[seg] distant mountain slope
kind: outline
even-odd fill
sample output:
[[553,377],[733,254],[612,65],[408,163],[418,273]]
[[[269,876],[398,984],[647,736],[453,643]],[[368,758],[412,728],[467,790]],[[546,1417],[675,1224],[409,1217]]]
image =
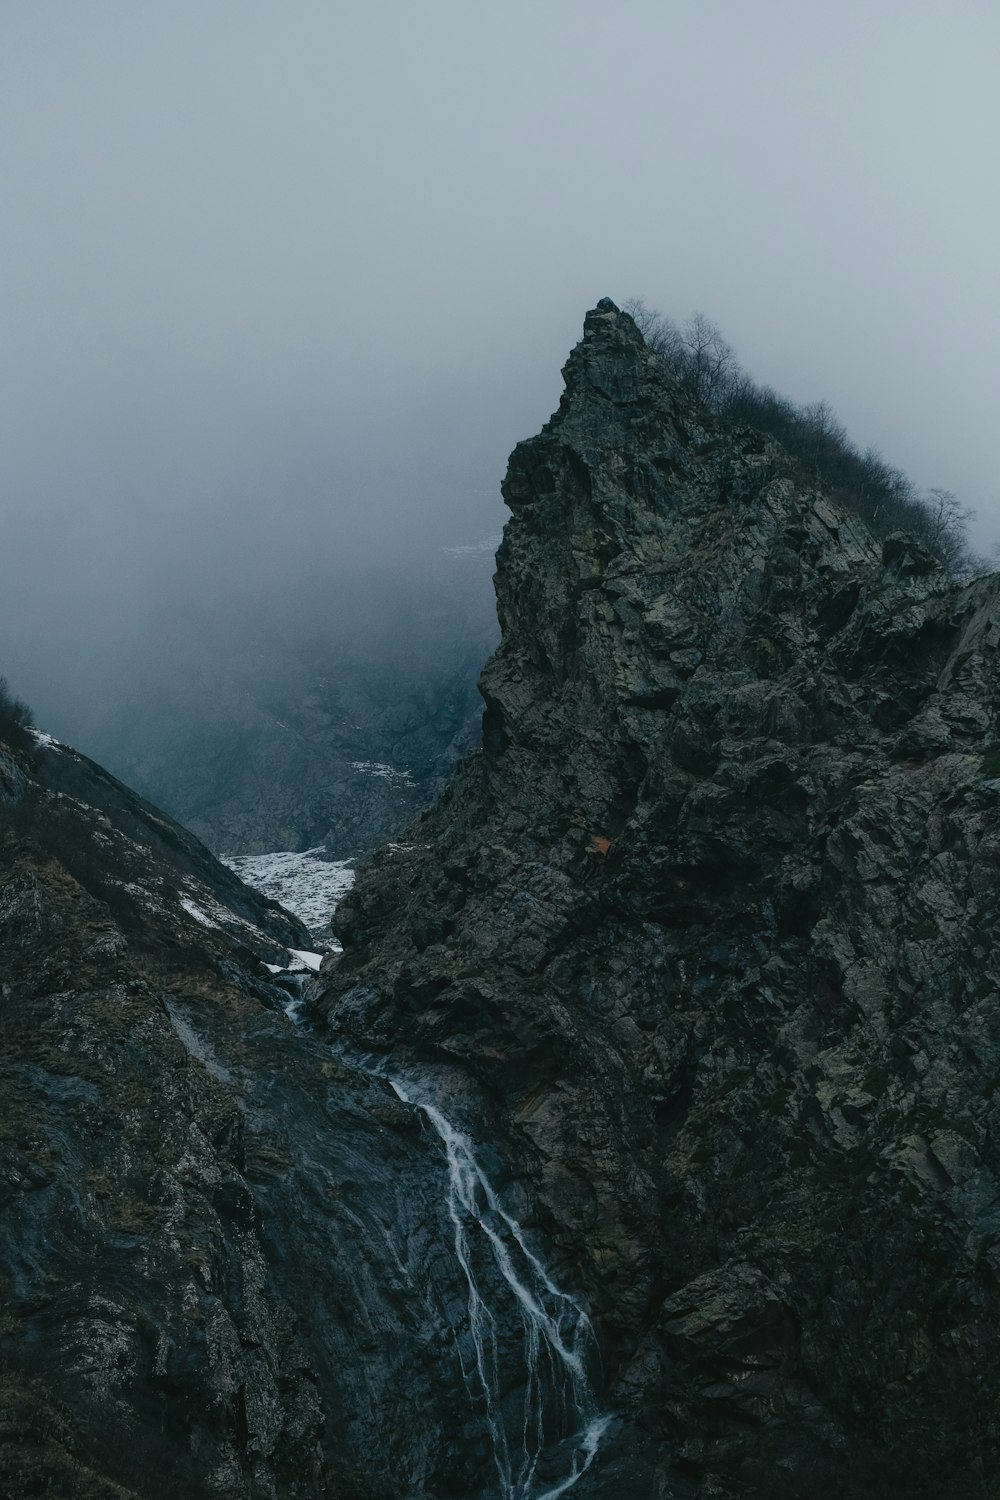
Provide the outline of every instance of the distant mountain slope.
[[313,620],[263,626],[260,621],[208,633],[175,621],[169,642],[144,646],[131,672],[122,673],[81,715],[81,736],[95,755],[219,852],[235,855],[310,848],[323,843],[333,858],[347,858],[395,837],[437,795],[461,757],[478,743],[482,708],[475,679],[497,636],[491,581],[494,546],[487,544],[418,560],[412,580],[378,581],[346,611],[341,600],[329,625],[320,603]]

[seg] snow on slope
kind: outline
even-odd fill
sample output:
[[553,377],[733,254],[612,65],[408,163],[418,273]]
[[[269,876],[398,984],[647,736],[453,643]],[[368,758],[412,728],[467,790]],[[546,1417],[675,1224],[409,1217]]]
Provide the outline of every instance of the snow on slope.
[[31,727],[28,732],[39,747],[46,748],[59,749],[63,748],[62,744],[53,736],[50,733]]
[[244,856],[220,856],[221,860],[249,885],[285,907],[305,923],[315,938],[325,946],[338,949],[330,934],[330,917],[335,906],[354,883],[354,873],[351,860],[331,862],[318,857],[322,851],[318,848],[299,853],[281,852]]

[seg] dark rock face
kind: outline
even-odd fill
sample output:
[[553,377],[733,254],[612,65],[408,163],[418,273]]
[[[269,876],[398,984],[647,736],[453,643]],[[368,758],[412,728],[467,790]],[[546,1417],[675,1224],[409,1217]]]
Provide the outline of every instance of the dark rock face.
[[798,481],[775,446],[749,431],[725,431],[684,402],[628,317],[605,301],[588,316],[559,410],[539,436],[514,450],[503,493],[511,510],[496,577],[503,642],[483,673],[484,745],[400,846],[378,854],[335,919],[346,954],[325,966],[318,1008],[342,1038],[447,1075],[452,1098],[485,1123],[537,1210],[566,1281],[585,1290],[603,1345],[610,1401],[626,1421],[577,1494],[660,1496],[995,1496],[1000,1386],[1000,1185],[998,1174],[1000,763],[998,578],[956,586],[921,548],[899,535],[878,546],[859,521]]
[[261,960],[283,962],[287,945],[311,946],[301,923],[245,887],[187,833],[66,747],[41,748],[36,760],[0,744],[0,1004],[4,1028],[0,1060],[0,1494],[88,1500],[177,1497],[365,1497],[473,1495],[490,1466],[484,1436],[465,1395],[453,1326],[466,1289],[449,1247],[439,1152],[390,1090],[338,1064],[327,1044],[292,1027]]

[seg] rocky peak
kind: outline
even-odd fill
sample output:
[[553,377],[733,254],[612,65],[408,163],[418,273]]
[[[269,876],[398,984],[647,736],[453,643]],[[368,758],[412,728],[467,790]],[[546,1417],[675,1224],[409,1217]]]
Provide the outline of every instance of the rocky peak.
[[438,1074],[454,1105],[488,1124],[590,1305],[602,1339],[611,1396],[627,1423],[592,1492],[728,1496],[921,1494],[961,1477],[963,1494],[986,1497],[997,1444],[988,1434],[1000,1365],[977,1331],[996,1316],[999,1187],[988,1148],[1000,1125],[990,1080],[1000,1065],[1000,960],[994,939],[1000,774],[997,580],[955,585],[917,542],[897,534],[878,544],[858,517],[803,480],[772,440],[719,422],[686,400],[626,315],[605,299],[587,317],[558,411],[535,438],[516,446],[503,489],[512,513],[497,560],[501,644],[483,673],[484,745],[405,843],[376,857],[336,919],[348,951],[326,974],[319,1006],[338,1035]]

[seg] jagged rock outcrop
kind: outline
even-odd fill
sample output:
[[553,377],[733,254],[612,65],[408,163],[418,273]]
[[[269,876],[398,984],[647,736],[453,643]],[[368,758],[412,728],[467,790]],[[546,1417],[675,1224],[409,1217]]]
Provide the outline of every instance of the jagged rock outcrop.
[[562,405],[540,435],[514,450],[503,492],[512,513],[497,561],[502,643],[483,674],[484,745],[400,846],[378,854],[334,920],[347,952],[325,965],[315,1010],[343,1040],[437,1075],[451,1108],[495,1137],[570,1283],[585,1292],[603,1344],[609,1399],[624,1425],[576,1492],[591,1495],[736,1497],[995,1496],[1000,1386],[1000,1191],[995,1156],[1000,1126],[1000,954],[996,938],[1000,864],[999,579],[954,584],[922,548],[899,534],[878,545],[861,522],[809,486],[771,442],[748,430],[727,430],[685,401],[628,316],[601,302],[566,366]]

